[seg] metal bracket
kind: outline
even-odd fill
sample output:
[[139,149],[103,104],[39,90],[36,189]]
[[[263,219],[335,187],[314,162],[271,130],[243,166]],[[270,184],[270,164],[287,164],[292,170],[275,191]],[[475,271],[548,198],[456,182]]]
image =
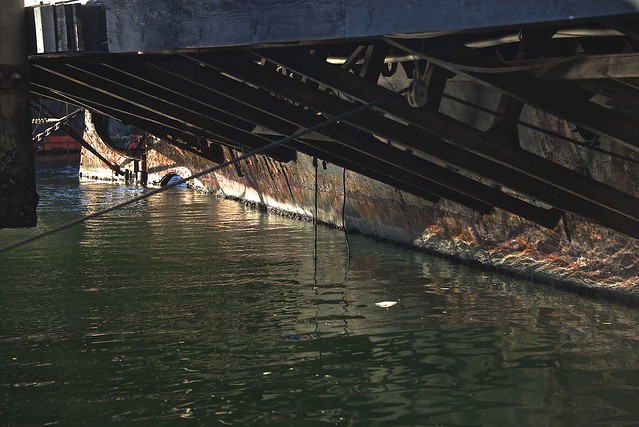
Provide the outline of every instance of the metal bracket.
[[29,90],[28,65],[12,65],[0,64],[0,90]]
[[410,106],[414,108],[420,108],[425,106],[427,102],[428,98],[428,83],[426,79],[426,73],[420,76],[419,70],[417,66],[413,72],[413,79],[410,84],[409,89],[407,93],[407,99]]

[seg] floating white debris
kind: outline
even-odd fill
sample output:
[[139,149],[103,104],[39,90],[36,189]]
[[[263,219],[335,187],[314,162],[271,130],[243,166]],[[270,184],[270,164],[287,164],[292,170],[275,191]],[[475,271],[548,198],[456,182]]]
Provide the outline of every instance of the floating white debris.
[[399,302],[397,301],[383,301],[375,303],[376,306],[384,308],[388,308],[393,306],[397,304]]

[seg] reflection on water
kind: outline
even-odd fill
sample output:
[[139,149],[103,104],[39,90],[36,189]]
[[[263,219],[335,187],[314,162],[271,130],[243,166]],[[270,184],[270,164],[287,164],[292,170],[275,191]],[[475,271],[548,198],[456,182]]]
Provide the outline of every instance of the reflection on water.
[[[311,223],[290,220],[238,204],[180,189],[170,191],[0,257],[0,424],[99,425],[121,422],[127,425],[358,425],[365,426],[458,425],[636,425],[639,421],[639,344],[637,340],[638,310],[586,299],[540,285],[481,271],[351,235],[352,258],[349,266],[342,232],[320,228],[317,264],[313,260],[313,233]],[[145,189],[94,183],[78,183],[71,168],[56,163],[40,165],[40,230],[131,197]],[[39,230],[1,230],[0,242],[9,243]],[[389,309],[374,305],[379,301],[398,301]]]

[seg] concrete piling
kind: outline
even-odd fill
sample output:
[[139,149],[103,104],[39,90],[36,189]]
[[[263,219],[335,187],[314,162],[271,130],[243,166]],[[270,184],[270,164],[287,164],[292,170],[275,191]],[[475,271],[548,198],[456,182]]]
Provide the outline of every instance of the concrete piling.
[[4,0],[0,17],[0,228],[15,228],[35,226],[37,219],[36,209],[38,198],[35,188],[34,149],[31,141],[29,77],[27,55],[27,39],[24,4],[22,0]]

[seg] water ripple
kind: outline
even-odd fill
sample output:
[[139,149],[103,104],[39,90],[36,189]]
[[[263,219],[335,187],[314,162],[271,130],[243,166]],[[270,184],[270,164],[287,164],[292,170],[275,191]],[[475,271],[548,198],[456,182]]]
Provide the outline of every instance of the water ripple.
[[[343,233],[319,227],[318,260],[313,259],[313,225],[278,217],[243,205],[182,189],[170,191],[0,258],[0,424],[68,425],[124,423],[128,425],[321,425],[356,426],[453,425],[632,425],[639,422],[639,342],[637,334],[639,311],[570,295],[547,287],[474,269],[351,235],[352,260],[346,259]],[[137,195],[145,189],[76,182],[72,168],[47,166],[40,180],[42,227],[51,226]],[[33,230],[1,231],[2,242],[27,236]],[[398,303],[387,308],[375,305],[383,300]]]

